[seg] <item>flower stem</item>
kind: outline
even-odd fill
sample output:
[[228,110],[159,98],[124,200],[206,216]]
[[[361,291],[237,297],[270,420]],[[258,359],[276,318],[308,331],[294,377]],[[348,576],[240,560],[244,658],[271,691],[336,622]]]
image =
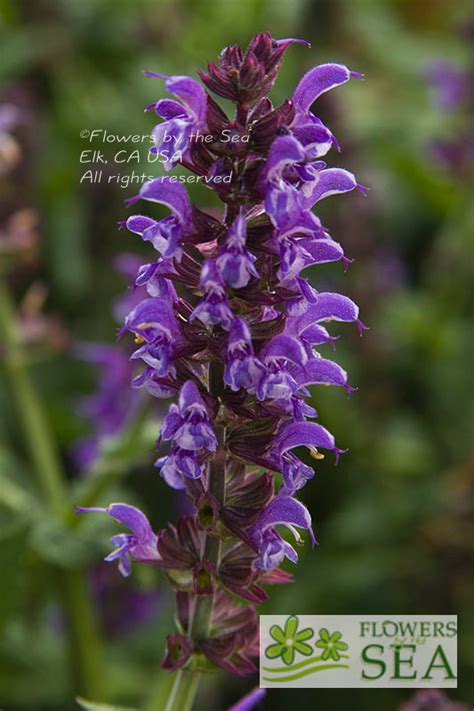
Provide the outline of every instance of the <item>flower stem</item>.
[[181,669],[172,674],[161,669],[153,689],[152,690],[148,702],[145,707],[145,711],[191,711],[201,675],[197,672]]
[[[216,452],[209,465],[209,484],[208,489],[221,508],[225,503],[226,479],[225,426],[215,424],[214,429],[218,444]],[[176,674],[174,684],[169,695],[165,711],[187,711],[191,709],[201,675],[184,670],[179,670]],[[211,625],[214,598],[214,594],[196,596],[194,609],[192,613],[189,630],[189,635],[193,641],[198,641],[209,636]],[[206,532],[204,543],[203,558],[211,563],[216,571],[220,562],[221,544],[220,538]],[[219,361],[211,361],[209,375],[209,389],[218,398],[223,386],[223,367]],[[159,711],[156,706],[151,705],[146,711]]]
[[166,705],[165,710],[156,708],[156,711],[190,711],[192,707],[199,682],[200,675],[189,671],[179,670],[176,674],[175,681]]
[[[67,490],[58,452],[41,403],[27,369],[25,356],[15,331],[15,309],[5,282],[0,281],[0,333],[3,343],[3,356],[9,383],[23,428],[25,438],[47,507],[57,519],[64,521],[69,507]],[[71,667],[74,677],[75,691],[92,698],[100,696],[102,683],[101,656],[101,646],[82,571],[55,570],[57,583],[68,622],[69,639],[71,652]]]
[[[215,427],[216,436],[218,441],[218,448],[210,464],[209,475],[209,491],[215,498],[220,507],[224,505],[225,499],[225,475],[226,453],[224,444],[225,440],[225,427]],[[192,639],[197,640],[205,638],[209,635],[213,604],[213,594],[197,596],[193,618],[190,627],[190,635]],[[219,538],[210,534],[206,534],[203,557],[211,563],[216,571],[219,566],[221,542]]]

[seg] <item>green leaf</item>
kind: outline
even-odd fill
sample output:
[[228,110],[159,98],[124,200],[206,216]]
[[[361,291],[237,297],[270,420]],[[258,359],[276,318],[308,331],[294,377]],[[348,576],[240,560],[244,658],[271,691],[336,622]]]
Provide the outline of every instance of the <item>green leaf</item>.
[[97,560],[106,551],[107,539],[113,530],[113,524],[107,517],[97,516],[89,516],[87,521],[79,528],[72,528],[64,522],[58,521],[47,515],[41,518],[32,529],[30,539],[30,545],[43,560],[63,568],[72,569],[85,566]]
[[89,701],[84,699],[80,697],[76,697],[76,700],[80,707],[86,711],[138,711],[138,709],[130,707],[117,706],[113,705]]

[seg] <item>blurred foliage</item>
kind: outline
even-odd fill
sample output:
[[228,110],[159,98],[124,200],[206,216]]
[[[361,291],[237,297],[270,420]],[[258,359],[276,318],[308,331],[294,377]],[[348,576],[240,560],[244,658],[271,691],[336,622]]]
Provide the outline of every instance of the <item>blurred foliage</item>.
[[[33,208],[40,216],[40,260],[17,269],[8,281],[20,303],[33,281],[41,281],[47,288],[46,314],[59,316],[69,336],[51,349],[32,350],[31,370],[72,491],[65,520],[53,519],[41,497],[5,378],[0,379],[0,563],[6,583],[0,597],[0,707],[6,711],[61,710],[72,707],[74,685],[66,653],[68,625],[60,608],[56,579],[65,569],[87,575],[91,602],[96,605],[105,642],[107,675],[103,699],[130,706],[138,704],[152,685],[172,616],[173,602],[160,575],[135,567],[133,582],[113,577],[114,595],[125,601],[130,593],[160,589],[158,610],[146,623],[111,635],[91,582],[114,526],[90,516],[84,522],[72,517],[72,503],[102,503],[122,497],[142,504],[158,527],[184,505],[165,488],[152,466],[157,420],[105,442],[93,472],[86,477],[76,471],[71,453],[74,442],[91,429],[78,412],[79,399],[94,388],[94,371],[71,357],[66,344],[82,340],[114,341],[116,328],[110,306],[122,288],[111,262],[123,250],[145,255],[148,249],[115,226],[126,213],[122,200],[136,191],[113,183],[79,184],[88,165],[79,161],[83,150],[102,150],[109,161],[103,173],[131,172],[137,165],[112,165],[117,145],[80,138],[81,130],[104,129],[111,134],[147,134],[154,123],[141,109],[162,95],[161,83],[144,77],[142,69],[192,75],[228,43],[247,42],[257,30],[310,39],[313,49],[290,48],[274,96],[276,103],[291,93],[301,73],[320,61],[340,61],[367,75],[365,83],[353,82],[319,101],[318,112],[339,138],[344,151],[329,162],[352,169],[371,189],[367,201],[355,195],[326,204],[320,216],[356,263],[345,276],[334,266],[314,272],[316,287],[342,289],[361,305],[362,319],[371,327],[362,340],[342,327],[336,355],[360,390],[348,401],[342,393],[314,390],[314,402],[322,421],[350,451],[336,470],[329,460],[318,464],[318,473],[303,495],[313,515],[320,548],[303,550],[294,585],[277,589],[260,611],[334,614],[455,613],[460,621],[458,699],[473,699],[473,521],[474,461],[470,450],[474,417],[472,391],[472,331],[473,225],[472,176],[437,162],[429,147],[439,137],[460,135],[465,115],[446,115],[437,108],[424,74],[429,62],[442,56],[467,69],[472,58],[462,32],[470,18],[469,3],[440,0],[171,0],[0,0],[2,47],[0,102],[18,106],[21,118],[14,132],[22,156],[1,183],[0,224],[21,208]],[[314,709],[394,710],[410,694],[405,690],[302,690],[270,692],[262,707],[278,711],[295,703]],[[197,708],[224,709],[242,694],[243,682],[217,675],[203,681]],[[206,189],[190,186],[195,198],[205,205]]]

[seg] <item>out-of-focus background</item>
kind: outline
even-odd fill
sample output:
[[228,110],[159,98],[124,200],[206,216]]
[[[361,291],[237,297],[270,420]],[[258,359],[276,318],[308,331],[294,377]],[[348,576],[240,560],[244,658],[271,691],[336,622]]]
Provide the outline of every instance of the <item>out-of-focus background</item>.
[[[171,631],[174,602],[160,573],[137,565],[130,580],[120,577],[115,567],[102,562],[115,526],[101,517],[67,518],[57,514],[74,503],[102,503],[123,499],[143,506],[156,528],[175,518],[185,504],[169,491],[152,466],[161,408],[129,393],[128,343],[116,348],[116,331],[126,304],[123,297],[135,264],[152,259],[150,250],[116,224],[128,214],[123,201],[138,190],[125,179],[132,173],[157,174],[157,166],[147,163],[147,146],[89,134],[96,129],[112,137],[148,133],[155,122],[142,109],[164,94],[161,82],[144,77],[142,69],[193,76],[228,43],[247,42],[255,32],[269,29],[275,37],[304,37],[313,47],[294,45],[288,51],[273,97],[276,103],[291,95],[300,75],[318,62],[337,61],[366,74],[366,82],[353,81],[320,99],[316,111],[340,139],[342,154],[329,155],[329,164],[349,168],[371,189],[367,200],[356,194],[326,201],[319,215],[355,262],[346,275],[337,266],[319,267],[313,277],[317,288],[342,290],[360,304],[362,318],[370,327],[362,339],[350,326],[338,329],[337,357],[359,389],[349,400],[341,393],[314,388],[314,402],[322,421],[350,451],[335,469],[331,458],[318,462],[317,475],[302,494],[313,515],[319,548],[302,550],[295,584],[274,590],[262,613],[459,614],[459,688],[449,696],[473,706],[473,499],[474,487],[472,367],[474,360],[472,333],[473,222],[472,173],[474,131],[469,119],[474,15],[469,2],[440,0],[47,0],[1,0],[0,5],[2,44],[0,104],[0,263],[11,301],[1,304],[4,316],[15,302],[14,335],[21,348],[19,368],[6,357],[8,343],[0,343],[0,707],[5,711],[56,711],[71,708],[76,690],[115,703],[138,706],[151,687],[162,656],[164,635]],[[410,696],[408,690],[328,690],[270,691],[261,708],[278,711],[296,704],[312,709],[397,710]],[[196,708],[222,711],[257,682],[215,675],[202,685]],[[203,187],[192,194],[204,208],[210,195]],[[59,475],[48,480],[48,465]]]

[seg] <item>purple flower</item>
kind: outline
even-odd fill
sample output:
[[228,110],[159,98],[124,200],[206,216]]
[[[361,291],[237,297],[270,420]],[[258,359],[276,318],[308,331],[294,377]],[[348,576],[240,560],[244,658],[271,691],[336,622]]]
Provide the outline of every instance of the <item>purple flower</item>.
[[324,456],[319,452],[319,448],[333,450],[338,462],[340,454],[348,452],[337,447],[333,435],[320,425],[312,422],[293,422],[283,426],[275,439],[271,455],[277,470],[282,471],[284,478],[284,484],[280,492],[292,495],[298,490],[302,488],[314,474],[313,470],[302,462],[290,451],[295,448],[303,446],[307,447],[314,458],[319,460]]
[[89,469],[96,458],[102,438],[120,433],[135,416],[139,402],[138,394],[129,387],[132,374],[132,367],[128,355],[116,346],[96,343],[83,343],[75,346],[75,355],[96,366],[98,370],[98,383],[96,391],[93,395],[83,399],[80,405],[81,414],[93,423],[94,429],[93,435],[77,443],[74,452],[74,457],[79,467],[83,470]]
[[299,276],[301,271],[308,267],[313,265],[341,260],[346,261],[342,247],[338,243],[331,239],[313,239],[305,238],[295,239],[287,238],[286,240],[282,240],[280,250],[281,259],[278,274],[281,283],[293,287],[298,285],[295,282]]
[[165,440],[172,440],[180,449],[195,451],[205,449],[209,451],[216,451],[216,438],[209,421],[209,413],[194,381],[189,380],[183,385],[180,392],[178,405],[171,405],[169,413],[165,419],[161,431],[161,437]]
[[238,289],[245,287],[252,276],[258,278],[258,273],[254,266],[255,257],[245,248],[246,238],[246,227],[245,218],[240,214],[235,220],[229,230],[223,248],[216,261],[216,265],[221,275],[223,282],[229,286]]
[[169,77],[153,72],[146,72],[146,76],[159,78],[165,80],[165,87],[167,91],[177,97],[178,101],[167,99],[160,100],[150,105],[148,109],[153,108],[158,115],[164,119],[163,123],[156,125],[152,132],[156,152],[163,158],[163,164],[166,170],[172,169],[175,164],[179,162],[190,144],[191,135],[197,136],[201,132],[206,132],[207,94],[197,81],[185,76],[173,76]]
[[140,359],[146,364],[155,370],[158,375],[165,375],[176,372],[173,362],[173,356],[177,347],[182,340],[178,323],[170,305],[160,298],[148,298],[143,301],[126,317],[123,331],[128,330],[135,335],[135,341],[140,347],[132,354],[132,360]]
[[285,540],[276,530],[276,526],[284,526],[292,533],[297,543],[301,541],[301,537],[296,528],[305,529],[309,531],[312,544],[317,543],[312,530],[311,516],[303,504],[290,496],[282,496],[278,495],[267,505],[258,518],[250,533],[251,540],[259,552],[259,557],[255,564],[256,567],[266,570],[270,570],[278,566],[286,557],[294,563],[298,562],[298,556],[292,545]]
[[119,534],[111,538],[109,542],[117,548],[104,559],[108,562],[119,561],[119,570],[123,576],[129,576],[131,572],[131,558],[141,562],[154,563],[159,560],[157,548],[157,537],[153,531],[148,519],[142,511],[135,507],[122,503],[113,503],[106,507],[82,507],[76,506],[76,513],[98,512],[105,513],[131,530],[132,534]]
[[251,339],[250,331],[246,322],[240,318],[234,318],[232,324],[229,334],[227,363],[224,374],[224,381],[233,391],[237,391],[243,388],[250,392],[254,389],[261,377],[265,372],[265,368],[259,359],[255,357]]
[[467,72],[452,63],[442,59],[431,61],[426,71],[426,76],[435,91],[435,102],[437,107],[445,111],[451,111],[459,108],[468,100],[470,85],[470,79]]
[[309,231],[317,234],[321,229],[320,222],[309,210],[319,201],[332,195],[351,191],[356,188],[363,191],[364,187],[358,184],[353,174],[341,168],[325,168],[325,164],[320,161],[312,162],[298,140],[290,136],[286,136],[277,139],[271,148],[262,178],[267,182],[265,197],[265,209],[276,228],[287,235],[293,232]]
[[156,466],[160,467],[162,476],[169,485],[177,489],[185,488],[185,478],[194,479],[200,478],[204,472],[202,460],[207,454],[216,450],[217,441],[209,419],[209,413],[194,381],[189,380],[181,388],[178,404],[172,404],[161,429],[160,438],[164,440],[171,440],[173,444],[173,450],[169,456],[161,458],[156,462]]
[[262,349],[258,355],[267,369],[258,384],[256,393],[259,400],[268,400],[281,401],[289,407],[294,392],[298,389],[295,376],[298,367],[304,366],[307,360],[307,353],[298,340],[289,335],[281,334],[270,340]]
[[186,490],[186,479],[198,479],[203,475],[204,467],[197,452],[193,450],[189,451],[183,450],[175,447],[170,455],[156,459],[155,466],[160,469],[160,474],[168,485],[172,488],[179,490]]
[[138,215],[129,217],[126,222],[126,226],[130,231],[140,235],[146,241],[150,241],[155,249],[165,258],[170,257],[180,258],[182,253],[182,241],[191,229],[192,217],[192,208],[186,190],[181,183],[174,182],[168,177],[160,177],[144,183],[136,197],[130,200],[130,205],[137,200],[141,199],[162,204],[169,208],[173,214],[158,221],[146,216]]
[[435,689],[423,689],[415,692],[411,699],[399,707],[399,711],[468,711],[469,707],[465,704],[450,700],[443,691]]
[[212,260],[206,260],[202,266],[200,286],[204,290],[205,295],[201,302],[196,306],[191,315],[191,320],[198,319],[204,324],[209,327],[219,325],[228,331],[232,322],[233,315],[228,303],[225,290],[224,283],[218,269],[216,262]]
[[[442,135],[434,136],[429,142],[429,151],[432,158],[450,172],[456,180],[464,180],[471,174],[474,156],[474,132],[469,110],[469,103],[472,83],[472,79],[469,68],[458,66],[449,60],[438,59],[431,62],[426,69],[425,76],[434,91],[433,101],[438,114],[441,109],[446,115],[447,124]],[[468,31],[463,39],[470,38]]]

